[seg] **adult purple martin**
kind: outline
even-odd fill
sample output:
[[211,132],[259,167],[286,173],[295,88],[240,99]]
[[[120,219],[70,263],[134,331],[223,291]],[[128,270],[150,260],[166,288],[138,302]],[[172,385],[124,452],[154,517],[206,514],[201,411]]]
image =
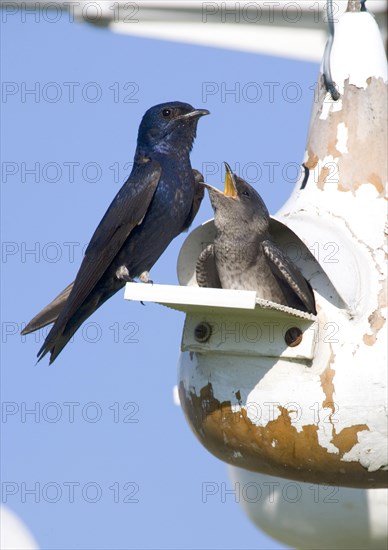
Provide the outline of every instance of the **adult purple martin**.
[[200,206],[204,193],[204,188],[200,183],[203,179],[202,175],[191,167],[189,155],[196,135],[197,124],[200,117],[210,113],[205,109],[194,109],[190,104],[178,102],[158,104],[147,111],[140,124],[133,168],[130,175],[112,202],[91,238],[75,280],[24,328],[23,335],[55,322],[38,354],[39,361],[49,352],[51,364],[83,322],[98,308],[128,282],[137,277],[144,282],[149,282],[148,272],[173,239],[190,226]]
[[226,170],[224,193],[207,184],[202,184],[207,188],[214,212],[214,221],[216,232],[214,243],[208,245],[200,254],[196,267],[196,276],[199,286],[231,289],[254,290],[260,298],[311,313],[316,314],[315,301],[311,286],[298,269],[280,249],[273,240],[270,233],[270,217],[267,209],[259,194],[246,182],[233,174],[228,164],[225,162]]

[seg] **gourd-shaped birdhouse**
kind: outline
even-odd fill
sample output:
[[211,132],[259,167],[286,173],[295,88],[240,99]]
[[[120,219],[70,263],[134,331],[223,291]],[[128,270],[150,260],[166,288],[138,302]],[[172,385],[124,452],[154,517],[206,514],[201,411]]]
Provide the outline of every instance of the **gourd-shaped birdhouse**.
[[179,288],[128,284],[126,297],[153,300],[186,312],[179,366],[179,396],[187,421],[203,445],[223,461],[246,470],[308,482],[362,488],[387,487],[387,460],[386,265],[384,238],[386,211],[384,192],[387,173],[386,60],[378,28],[372,16],[350,2],[348,10],[339,21],[331,50],[327,50],[315,97],[301,179],[287,202],[270,223],[270,232],[277,246],[290,258],[313,288],[317,315],[258,298],[254,290],[238,290],[197,288],[196,265],[202,251],[216,236],[212,220],[192,231],[183,245],[178,262]]

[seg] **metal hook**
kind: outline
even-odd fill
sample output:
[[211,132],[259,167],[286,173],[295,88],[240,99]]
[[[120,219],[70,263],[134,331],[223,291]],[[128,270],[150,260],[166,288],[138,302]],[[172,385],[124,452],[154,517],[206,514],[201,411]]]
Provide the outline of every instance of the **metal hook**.
[[331,71],[330,62],[331,52],[334,40],[334,34],[335,32],[333,16],[333,7],[332,0],[327,0],[327,13],[329,34],[324,53],[323,64],[323,74],[324,82],[326,89],[331,95],[332,99],[336,101],[341,97],[332,78]]
[[349,12],[353,12],[366,11],[365,5],[364,5],[366,0],[348,0],[347,10],[345,11]]

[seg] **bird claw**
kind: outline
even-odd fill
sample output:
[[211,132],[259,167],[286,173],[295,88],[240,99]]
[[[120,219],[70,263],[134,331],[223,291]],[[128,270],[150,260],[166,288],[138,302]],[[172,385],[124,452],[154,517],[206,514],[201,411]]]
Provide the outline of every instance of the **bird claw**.
[[129,272],[126,266],[121,266],[117,269],[116,273],[116,277],[120,280],[130,283],[130,282],[134,282],[132,277],[129,274]]
[[145,271],[141,273],[139,277],[139,280],[144,283],[153,285],[154,284],[152,280],[149,277],[149,272],[147,271]]

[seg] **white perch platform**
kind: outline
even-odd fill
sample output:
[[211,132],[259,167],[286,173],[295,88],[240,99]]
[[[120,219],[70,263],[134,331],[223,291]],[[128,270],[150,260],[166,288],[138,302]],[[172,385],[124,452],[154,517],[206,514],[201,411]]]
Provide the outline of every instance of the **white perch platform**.
[[124,297],[129,300],[150,301],[187,313],[182,340],[182,351],[205,353],[220,353],[266,357],[285,357],[308,361],[313,359],[317,338],[315,316],[265,300],[257,299],[255,291],[230,290],[166,285],[127,283]]

